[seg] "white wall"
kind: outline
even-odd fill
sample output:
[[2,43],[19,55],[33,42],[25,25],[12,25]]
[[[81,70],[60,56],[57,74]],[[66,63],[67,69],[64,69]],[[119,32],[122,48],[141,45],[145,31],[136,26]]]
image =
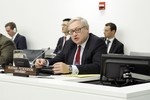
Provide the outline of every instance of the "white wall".
[[47,48],[48,47],[55,48],[58,38],[63,35],[61,32],[61,27],[62,19],[66,18],[67,17],[75,17],[79,16],[83,17],[87,19],[90,25],[90,31],[98,36],[103,36],[103,32],[104,24],[108,22],[114,22],[118,26],[118,30],[116,36],[120,41],[124,43],[125,47],[125,52],[127,55],[130,51],[143,52],[150,52],[150,47],[147,42],[149,42],[150,44],[149,34],[150,24],[149,26],[150,18],[150,13],[149,9],[150,1],[148,0],[104,0],[102,1],[106,1],[106,10],[104,11],[99,11],[98,9],[98,5],[101,0],[0,0],[0,32],[8,36],[5,31],[4,25],[8,22],[10,21],[14,21],[17,25],[19,33],[24,34],[27,38],[28,44],[28,48],[33,49]]

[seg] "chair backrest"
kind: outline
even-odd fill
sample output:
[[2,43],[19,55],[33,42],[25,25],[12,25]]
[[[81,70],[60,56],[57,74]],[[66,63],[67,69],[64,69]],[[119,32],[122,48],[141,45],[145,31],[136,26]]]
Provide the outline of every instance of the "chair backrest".
[[28,60],[31,62],[37,58],[44,58],[45,56],[44,50],[36,50],[28,49],[24,49],[23,51],[27,56]]

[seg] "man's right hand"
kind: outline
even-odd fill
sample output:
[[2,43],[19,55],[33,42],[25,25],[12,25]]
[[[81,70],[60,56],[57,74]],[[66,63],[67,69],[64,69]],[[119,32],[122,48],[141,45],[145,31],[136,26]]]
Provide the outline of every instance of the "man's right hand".
[[37,68],[41,68],[46,65],[47,61],[46,59],[37,59],[35,63],[35,67]]

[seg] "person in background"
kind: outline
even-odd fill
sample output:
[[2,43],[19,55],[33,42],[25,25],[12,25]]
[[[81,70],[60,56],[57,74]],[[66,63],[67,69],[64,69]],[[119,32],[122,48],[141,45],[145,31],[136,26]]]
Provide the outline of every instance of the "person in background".
[[6,24],[5,27],[6,31],[8,34],[12,39],[12,41],[14,41],[17,48],[18,49],[20,50],[27,49],[27,45],[25,36],[21,35],[18,33],[17,32],[17,28],[15,23],[14,22],[10,22]]
[[116,39],[115,35],[117,30],[117,26],[113,23],[109,22],[111,23],[107,23],[105,24],[104,33],[104,37],[101,37],[104,39],[107,46],[107,53],[123,54],[124,54],[124,45],[117,39]]
[[14,41],[12,41],[8,38],[2,34],[0,32],[0,66],[3,66],[8,65],[13,63],[13,50],[17,49],[16,48],[14,43],[12,42]]
[[63,18],[62,29],[62,33],[64,33],[64,36],[60,37],[57,43],[57,45],[53,53],[56,54],[60,53],[63,48],[63,47],[65,43],[70,37],[68,29],[68,24],[71,19],[69,18],[65,18],[64,20]]
[[71,38],[72,39],[67,40],[62,51],[57,56],[50,60],[49,61],[45,59],[37,59],[35,63],[35,67],[38,68],[42,68],[43,66],[52,65],[53,67],[54,74],[65,74],[69,73],[76,74],[98,74],[100,73],[101,63],[101,55],[107,53],[106,50],[107,48],[105,43],[104,40],[95,35],[91,33],[89,33],[89,25],[86,19],[79,17],[75,18],[74,18],[69,21],[68,26],[69,34]]

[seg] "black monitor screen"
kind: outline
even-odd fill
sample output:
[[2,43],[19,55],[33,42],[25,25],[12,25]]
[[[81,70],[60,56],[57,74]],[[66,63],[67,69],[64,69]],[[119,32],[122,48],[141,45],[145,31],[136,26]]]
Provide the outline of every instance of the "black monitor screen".
[[29,63],[28,59],[22,58],[14,58],[14,63],[16,67],[30,67],[30,63]]
[[101,75],[100,80],[103,81],[108,81],[112,80],[119,81],[124,79],[125,78],[131,78],[132,76],[131,72],[132,73],[134,73],[138,75],[150,76],[150,57],[142,56],[133,56],[129,55],[115,54],[102,54],[101,71]]

